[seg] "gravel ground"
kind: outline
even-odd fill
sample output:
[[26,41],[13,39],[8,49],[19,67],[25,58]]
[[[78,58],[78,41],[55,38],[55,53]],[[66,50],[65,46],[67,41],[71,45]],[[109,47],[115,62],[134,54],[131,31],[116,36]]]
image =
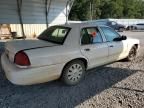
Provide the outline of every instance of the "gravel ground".
[[[143,43],[144,37],[142,37],[143,33],[130,33],[126,33],[128,32],[122,34],[126,34],[132,36],[132,37],[137,35],[139,37],[137,38],[142,38],[141,41],[141,47],[139,55],[133,62],[124,62],[120,61],[110,65],[105,66],[91,70],[87,73],[85,80],[78,85],[73,87],[68,87],[64,85],[59,81],[56,81],[48,83],[38,85],[28,86],[17,86],[12,84],[7,80],[6,79],[2,70],[0,66],[0,108],[74,108],[72,107],[80,108],[144,108],[144,48]],[[0,50],[2,53],[2,47]]]

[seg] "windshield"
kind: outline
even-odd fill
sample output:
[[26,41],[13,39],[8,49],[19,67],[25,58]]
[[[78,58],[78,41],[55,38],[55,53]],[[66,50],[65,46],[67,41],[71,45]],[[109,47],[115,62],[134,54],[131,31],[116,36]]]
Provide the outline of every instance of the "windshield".
[[67,27],[57,26],[54,26],[50,27],[43,32],[39,35],[38,39],[51,42],[59,44],[63,44],[70,30],[71,29]]

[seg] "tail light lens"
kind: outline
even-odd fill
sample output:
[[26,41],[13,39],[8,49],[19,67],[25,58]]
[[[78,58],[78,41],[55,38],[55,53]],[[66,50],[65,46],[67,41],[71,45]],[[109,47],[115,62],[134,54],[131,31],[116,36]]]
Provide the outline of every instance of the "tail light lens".
[[19,51],[15,56],[14,63],[21,66],[30,66],[30,61],[26,53],[22,51]]

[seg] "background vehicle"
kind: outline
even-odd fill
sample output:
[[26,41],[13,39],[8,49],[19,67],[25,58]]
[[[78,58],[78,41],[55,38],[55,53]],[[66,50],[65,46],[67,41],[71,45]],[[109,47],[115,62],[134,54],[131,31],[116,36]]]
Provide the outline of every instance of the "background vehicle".
[[109,20],[105,21],[97,21],[97,24],[104,25],[108,26],[114,29],[115,30],[122,32],[125,30],[125,26],[121,24],[116,23],[118,22],[112,21],[107,21]]
[[144,30],[144,23],[139,23],[137,24],[133,24],[135,25],[128,26],[128,30]]
[[29,40],[19,40],[7,42],[5,46],[5,51],[2,55],[1,60],[2,67],[5,72],[6,76],[12,83],[20,85],[28,85],[47,82],[61,78],[63,82],[69,85],[75,85],[80,82],[83,78],[85,74],[86,70],[94,68],[103,65],[116,61],[123,59],[132,60],[136,57],[137,52],[139,48],[139,40],[135,39],[128,38],[125,36],[120,36],[116,31],[111,28],[107,26],[94,25],[90,24],[67,24],[65,25],[61,25],[53,26],[47,29],[43,32],[40,35],[37,39]]

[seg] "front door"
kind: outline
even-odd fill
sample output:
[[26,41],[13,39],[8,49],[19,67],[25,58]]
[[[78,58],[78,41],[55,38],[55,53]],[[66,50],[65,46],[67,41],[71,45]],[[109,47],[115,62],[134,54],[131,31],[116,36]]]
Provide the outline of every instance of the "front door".
[[81,40],[81,51],[84,56],[88,58],[89,62],[89,64],[88,68],[91,68],[105,64],[108,62],[108,47],[107,43],[105,43],[103,42],[103,38],[97,27],[93,27],[89,28],[83,28],[81,32],[82,37]]
[[120,41],[114,41],[114,39],[120,37],[120,36],[117,32],[112,29],[108,27],[101,27],[101,31],[102,30],[104,34],[109,48],[108,47],[109,51],[109,60],[110,62],[113,61],[119,60],[123,58],[124,55],[125,57],[124,53],[127,49],[125,48],[127,48],[127,44],[126,40]]

